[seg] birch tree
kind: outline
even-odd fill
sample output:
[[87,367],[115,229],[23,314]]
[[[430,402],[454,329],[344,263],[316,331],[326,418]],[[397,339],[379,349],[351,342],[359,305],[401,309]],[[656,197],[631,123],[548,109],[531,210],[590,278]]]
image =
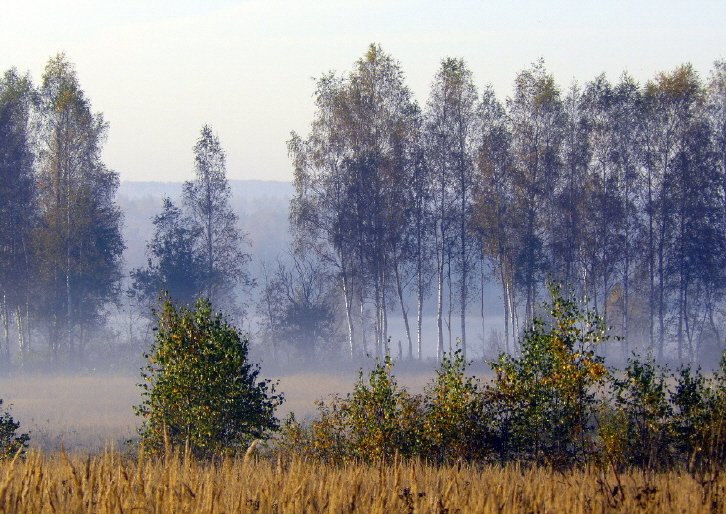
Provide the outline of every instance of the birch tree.
[[463,355],[466,356],[466,310],[470,295],[469,286],[472,279],[474,240],[470,231],[471,225],[474,157],[478,126],[476,116],[478,98],[472,74],[462,59],[447,58],[443,60],[435,78],[427,105],[427,130],[431,146],[429,162],[431,167],[430,176],[434,183],[432,200],[436,203],[437,265],[437,309],[438,353],[440,359],[443,354],[443,329],[442,325],[444,277],[444,270],[453,268],[458,279],[458,305],[460,316],[460,335]]
[[[355,354],[354,326],[359,326],[362,351],[367,353],[364,308],[368,301],[374,310],[375,353],[381,356],[387,349],[388,315],[391,292],[395,290],[396,266],[402,266],[402,234],[407,221],[405,194],[410,182],[412,140],[418,109],[405,85],[400,65],[377,45],[371,45],[363,58],[357,61],[352,72],[347,77],[324,76],[318,83],[316,94],[317,115],[308,138],[303,139],[294,133],[289,145],[295,168],[296,197],[291,210],[293,223],[307,239],[307,246],[325,254],[338,270],[346,308],[350,353]],[[353,314],[354,302],[361,311],[358,323],[354,323]]]
[[522,215],[521,224],[517,229],[520,233],[520,254],[517,259],[517,271],[518,281],[524,290],[525,316],[527,323],[533,319],[538,290],[552,259],[552,246],[548,237],[552,232],[555,204],[554,199],[556,182],[562,166],[561,153],[563,114],[560,91],[553,78],[544,68],[544,64],[541,60],[529,69],[521,71],[516,78],[514,95],[508,100],[507,105],[511,122],[514,174],[515,209]]
[[101,159],[101,151],[108,127],[101,113],[93,113],[90,103],[80,87],[74,67],[62,53],[47,62],[40,91],[41,113],[38,188],[40,204],[40,221],[34,237],[39,278],[42,291],[37,313],[48,321],[50,354],[57,361],[65,348],[72,361],[82,356],[90,330],[102,321],[104,305],[118,295],[121,275],[121,259],[124,245],[121,233],[122,214],[115,202],[115,194],[119,184],[118,174],[106,168]]
[[248,289],[253,283],[245,269],[251,256],[243,250],[248,243],[245,236],[238,226],[238,218],[230,206],[231,191],[226,175],[226,157],[218,138],[209,125],[203,125],[200,136],[194,147],[195,164],[194,169],[196,176],[194,180],[185,182],[183,190],[183,205],[188,213],[193,225],[199,233],[197,240],[199,256],[203,262],[204,278],[203,294],[218,308],[239,313],[235,290],[238,285]]
[[0,354],[5,362],[9,364],[11,352],[10,347],[10,329],[13,316],[16,322],[19,344],[23,357],[27,356],[30,338],[27,333],[32,274],[30,247],[32,232],[37,216],[31,125],[33,87],[29,76],[20,76],[15,69],[9,69],[0,80],[0,293],[2,297],[2,317],[4,332],[4,347],[0,347]]

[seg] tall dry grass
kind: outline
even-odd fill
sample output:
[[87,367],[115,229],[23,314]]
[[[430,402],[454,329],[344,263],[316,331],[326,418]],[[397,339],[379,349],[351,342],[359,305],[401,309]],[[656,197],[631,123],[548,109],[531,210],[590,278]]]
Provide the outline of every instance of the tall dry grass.
[[621,476],[619,486],[614,477],[594,471],[553,472],[542,469],[523,469],[516,466],[479,468],[463,465],[439,468],[417,463],[396,463],[380,466],[349,465],[340,467],[298,460],[282,461],[231,459],[215,463],[201,462],[181,457],[154,460],[124,457],[113,451],[90,457],[68,456],[63,452],[50,455],[33,452],[26,457],[0,464],[0,512],[27,513],[233,513],[437,513],[526,513],[675,512],[723,512],[726,479],[698,480],[687,474],[672,473],[659,475],[630,474]]

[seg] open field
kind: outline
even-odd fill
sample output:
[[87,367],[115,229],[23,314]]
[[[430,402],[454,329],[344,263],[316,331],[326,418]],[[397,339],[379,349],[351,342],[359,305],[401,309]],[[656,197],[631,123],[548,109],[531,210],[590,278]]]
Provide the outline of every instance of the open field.
[[[298,513],[474,513],[609,513],[725,512],[726,506],[726,474],[694,476],[679,470],[661,474],[635,471],[618,475],[593,468],[561,471],[510,464],[504,466],[457,464],[435,467],[417,461],[336,465],[301,460],[295,456],[235,458],[209,462],[175,456],[164,458],[140,458],[132,448],[123,447],[123,441],[134,437],[139,421],[130,408],[141,401],[138,378],[132,375],[53,376],[20,374],[0,378],[0,396],[13,405],[11,413],[21,424],[21,431],[31,431],[32,450],[26,457],[0,463],[0,512],[29,513],[58,512],[120,513],[125,512],[169,513],[225,512]],[[313,372],[282,375],[279,384],[287,399],[278,416],[294,411],[300,420],[315,413],[314,400],[352,390],[357,374],[341,367],[340,372]],[[406,370],[404,366],[396,371],[397,382],[416,394],[436,375],[421,368]]]
[[132,376],[75,376],[28,374],[16,374],[0,378],[0,396],[4,401],[3,407],[10,406],[10,412],[14,419],[20,423],[20,432],[30,431],[32,447],[50,451],[58,450],[62,445],[72,451],[97,452],[110,445],[118,447],[134,436],[138,421],[131,407],[140,403],[140,390],[135,384],[139,381]]
[[723,512],[726,476],[702,482],[689,475],[674,473],[659,475],[630,474],[622,476],[619,487],[614,476],[595,471],[552,472],[540,468],[523,469],[516,466],[475,468],[466,465],[437,468],[416,463],[392,463],[383,466],[361,465],[334,466],[297,460],[281,461],[231,459],[214,463],[174,458],[156,460],[123,458],[112,451],[86,458],[56,453],[51,456],[32,453],[25,459],[0,464],[0,511],[18,513],[73,512],[113,513],[132,512],[161,513],[237,512],[242,513],[437,513],[542,513],[565,512],[569,514],[618,512],[689,513]]
[[[15,374],[0,377],[0,398],[4,400],[3,408],[10,406],[10,412],[14,419],[20,422],[20,432],[31,432],[31,446],[47,452],[58,451],[62,446],[70,451],[98,452],[109,446],[121,448],[125,441],[135,437],[140,420],[134,414],[132,407],[141,403],[140,389],[136,385],[141,379],[134,375],[92,375],[88,376],[70,375]],[[345,371],[340,373],[296,373],[280,377],[280,390],[285,394],[286,402],[277,410],[280,420],[291,411],[301,420],[315,414],[315,401],[335,393],[344,393],[351,391],[357,377],[356,372]],[[434,373],[401,373],[398,381],[414,392],[421,392],[425,384],[433,378]]]

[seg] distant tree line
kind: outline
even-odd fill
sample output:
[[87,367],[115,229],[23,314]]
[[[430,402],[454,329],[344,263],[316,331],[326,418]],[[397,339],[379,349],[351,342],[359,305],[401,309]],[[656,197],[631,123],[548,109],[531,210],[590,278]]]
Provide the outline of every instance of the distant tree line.
[[[624,355],[636,345],[660,358],[692,358],[722,348],[725,325],[726,147],[726,63],[718,61],[705,81],[687,64],[640,85],[625,74],[614,84],[603,76],[562,90],[540,61],[517,74],[512,95],[501,103],[489,86],[479,90],[463,59],[444,59],[433,81],[428,101],[421,108],[407,87],[400,64],[374,44],[347,75],[329,73],[317,80],[315,117],[307,138],[293,133],[289,143],[297,191],[289,211],[296,242],[290,259],[265,269],[257,313],[263,330],[259,340],[279,351],[312,357],[344,345],[349,356],[387,353],[390,311],[400,309],[406,332],[407,355],[422,357],[424,307],[435,305],[438,355],[443,356],[446,340],[459,335],[464,355],[470,346],[466,317],[485,307],[485,289],[491,281],[500,287],[504,320],[503,348],[511,351],[522,328],[532,320],[547,278],[571,285],[622,335]],[[61,54],[48,61],[40,85],[10,68],[0,79],[0,360],[9,363],[15,340],[22,363],[40,353],[53,362],[79,361],[122,290],[122,214],[115,202],[119,174],[106,168],[100,156],[108,127],[102,115],[93,111],[71,63]],[[125,293],[148,307],[162,291],[188,306],[200,295],[227,312],[244,314],[238,293],[255,284],[247,271],[246,240],[230,207],[224,152],[211,128],[204,125],[194,150],[196,179],[185,184],[180,206],[167,199],[154,220],[155,233],[147,247],[148,265],[132,271],[133,287]]]
[[121,233],[122,214],[114,201],[119,182],[118,174],[105,166],[100,156],[108,126],[102,115],[93,111],[89,100],[80,86],[74,67],[62,53],[48,61],[39,86],[34,86],[29,75],[22,75],[14,68],[6,71],[0,79],[0,317],[2,324],[0,360],[9,365],[16,337],[22,364],[41,352],[53,363],[77,362],[82,359],[91,335],[103,322],[108,304],[116,299],[122,274],[122,255],[124,244]]
[[293,133],[288,145],[295,172],[296,195],[291,205],[291,223],[295,234],[297,255],[314,260],[337,292],[347,337],[346,352],[351,355],[387,353],[389,312],[399,308],[405,325],[409,356],[422,357],[422,323],[425,302],[432,294],[436,305],[438,356],[444,355],[446,331],[460,337],[464,355],[469,344],[465,319],[484,299],[484,285],[493,280],[500,286],[504,317],[503,347],[511,351],[521,329],[532,321],[547,278],[572,285],[578,297],[586,299],[623,338],[623,355],[636,346],[660,358],[689,358],[723,347],[726,281],[726,62],[717,62],[705,83],[688,63],[640,85],[625,73],[613,84],[604,75],[562,90],[540,61],[516,74],[513,93],[502,103],[489,86],[479,90],[464,60],[445,58],[433,81],[426,105],[420,108],[406,84],[400,63],[373,44],[348,74],[326,73],[316,82],[315,115],[307,138]]

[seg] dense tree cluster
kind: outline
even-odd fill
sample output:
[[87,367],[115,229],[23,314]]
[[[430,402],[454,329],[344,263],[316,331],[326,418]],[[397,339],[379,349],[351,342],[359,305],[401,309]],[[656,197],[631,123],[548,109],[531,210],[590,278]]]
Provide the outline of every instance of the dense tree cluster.
[[[444,354],[445,330],[460,337],[464,353],[467,348],[466,318],[489,280],[500,284],[505,322],[502,348],[511,349],[519,331],[532,320],[547,278],[573,285],[578,296],[587,299],[623,337],[623,354],[638,346],[664,358],[694,358],[722,347],[726,278],[726,63],[718,61],[705,83],[688,64],[640,84],[625,74],[614,84],[604,76],[562,90],[540,61],[516,74],[513,93],[502,103],[488,86],[479,93],[470,70],[462,59],[443,59],[424,109],[419,107],[406,85],[400,64],[374,44],[347,75],[327,74],[317,81],[315,117],[307,138],[294,133],[289,143],[297,192],[290,209],[299,252],[318,256],[336,282],[344,308],[348,354],[385,353],[388,337],[387,315],[393,307],[401,309],[407,334],[409,355],[421,357],[422,319],[426,298],[435,293],[438,353]],[[415,297],[417,325],[411,327],[408,301]],[[459,315],[461,325],[455,328],[451,315]]]
[[[121,261],[124,244],[121,234],[122,214],[114,201],[119,182],[118,174],[106,168],[101,159],[101,151],[108,127],[101,114],[92,111],[90,102],[80,87],[74,67],[62,53],[48,61],[39,87],[34,87],[29,76],[22,76],[14,69],[7,70],[0,80],[0,287],[3,336],[1,356],[4,362],[9,363],[11,355],[11,337],[17,336],[23,364],[32,353],[43,352],[55,363],[82,360],[90,336],[103,321],[108,304],[116,298],[121,274]],[[30,345],[35,336],[43,340],[47,347]]]
[[[485,311],[485,291],[496,284],[502,298],[503,326],[501,349],[512,350],[522,327],[532,321],[547,278],[571,285],[622,335],[622,356],[638,346],[661,358],[692,359],[720,351],[726,326],[726,63],[718,61],[705,81],[687,64],[640,84],[625,74],[614,84],[604,76],[562,90],[540,61],[517,74],[511,96],[501,102],[490,87],[478,88],[463,59],[444,58],[422,107],[406,85],[401,64],[373,44],[348,74],[326,74],[317,81],[315,118],[306,137],[293,133],[288,146],[294,167],[296,194],[289,209],[295,240],[292,259],[266,271],[257,313],[265,340],[311,358],[339,345],[352,357],[389,351],[389,314],[398,309],[406,332],[404,355],[423,357],[424,316],[435,313],[438,357],[458,335],[464,355],[471,344],[470,320],[475,310]],[[0,354],[8,363],[15,340],[23,363],[40,351],[54,362],[75,361],[86,353],[89,338],[103,323],[109,306],[118,299],[122,269],[121,213],[115,201],[119,175],[105,167],[100,155],[108,128],[102,114],[94,113],[71,64],[62,54],[48,61],[40,86],[11,68],[0,79]],[[237,296],[255,283],[245,269],[250,257],[231,205],[224,150],[210,127],[204,126],[194,149],[195,179],[185,184],[180,202],[167,199],[154,219],[155,233],[147,245],[148,265],[131,273],[135,285],[129,292],[148,306],[163,291],[189,306],[202,295],[227,312],[243,315],[245,306]]]

